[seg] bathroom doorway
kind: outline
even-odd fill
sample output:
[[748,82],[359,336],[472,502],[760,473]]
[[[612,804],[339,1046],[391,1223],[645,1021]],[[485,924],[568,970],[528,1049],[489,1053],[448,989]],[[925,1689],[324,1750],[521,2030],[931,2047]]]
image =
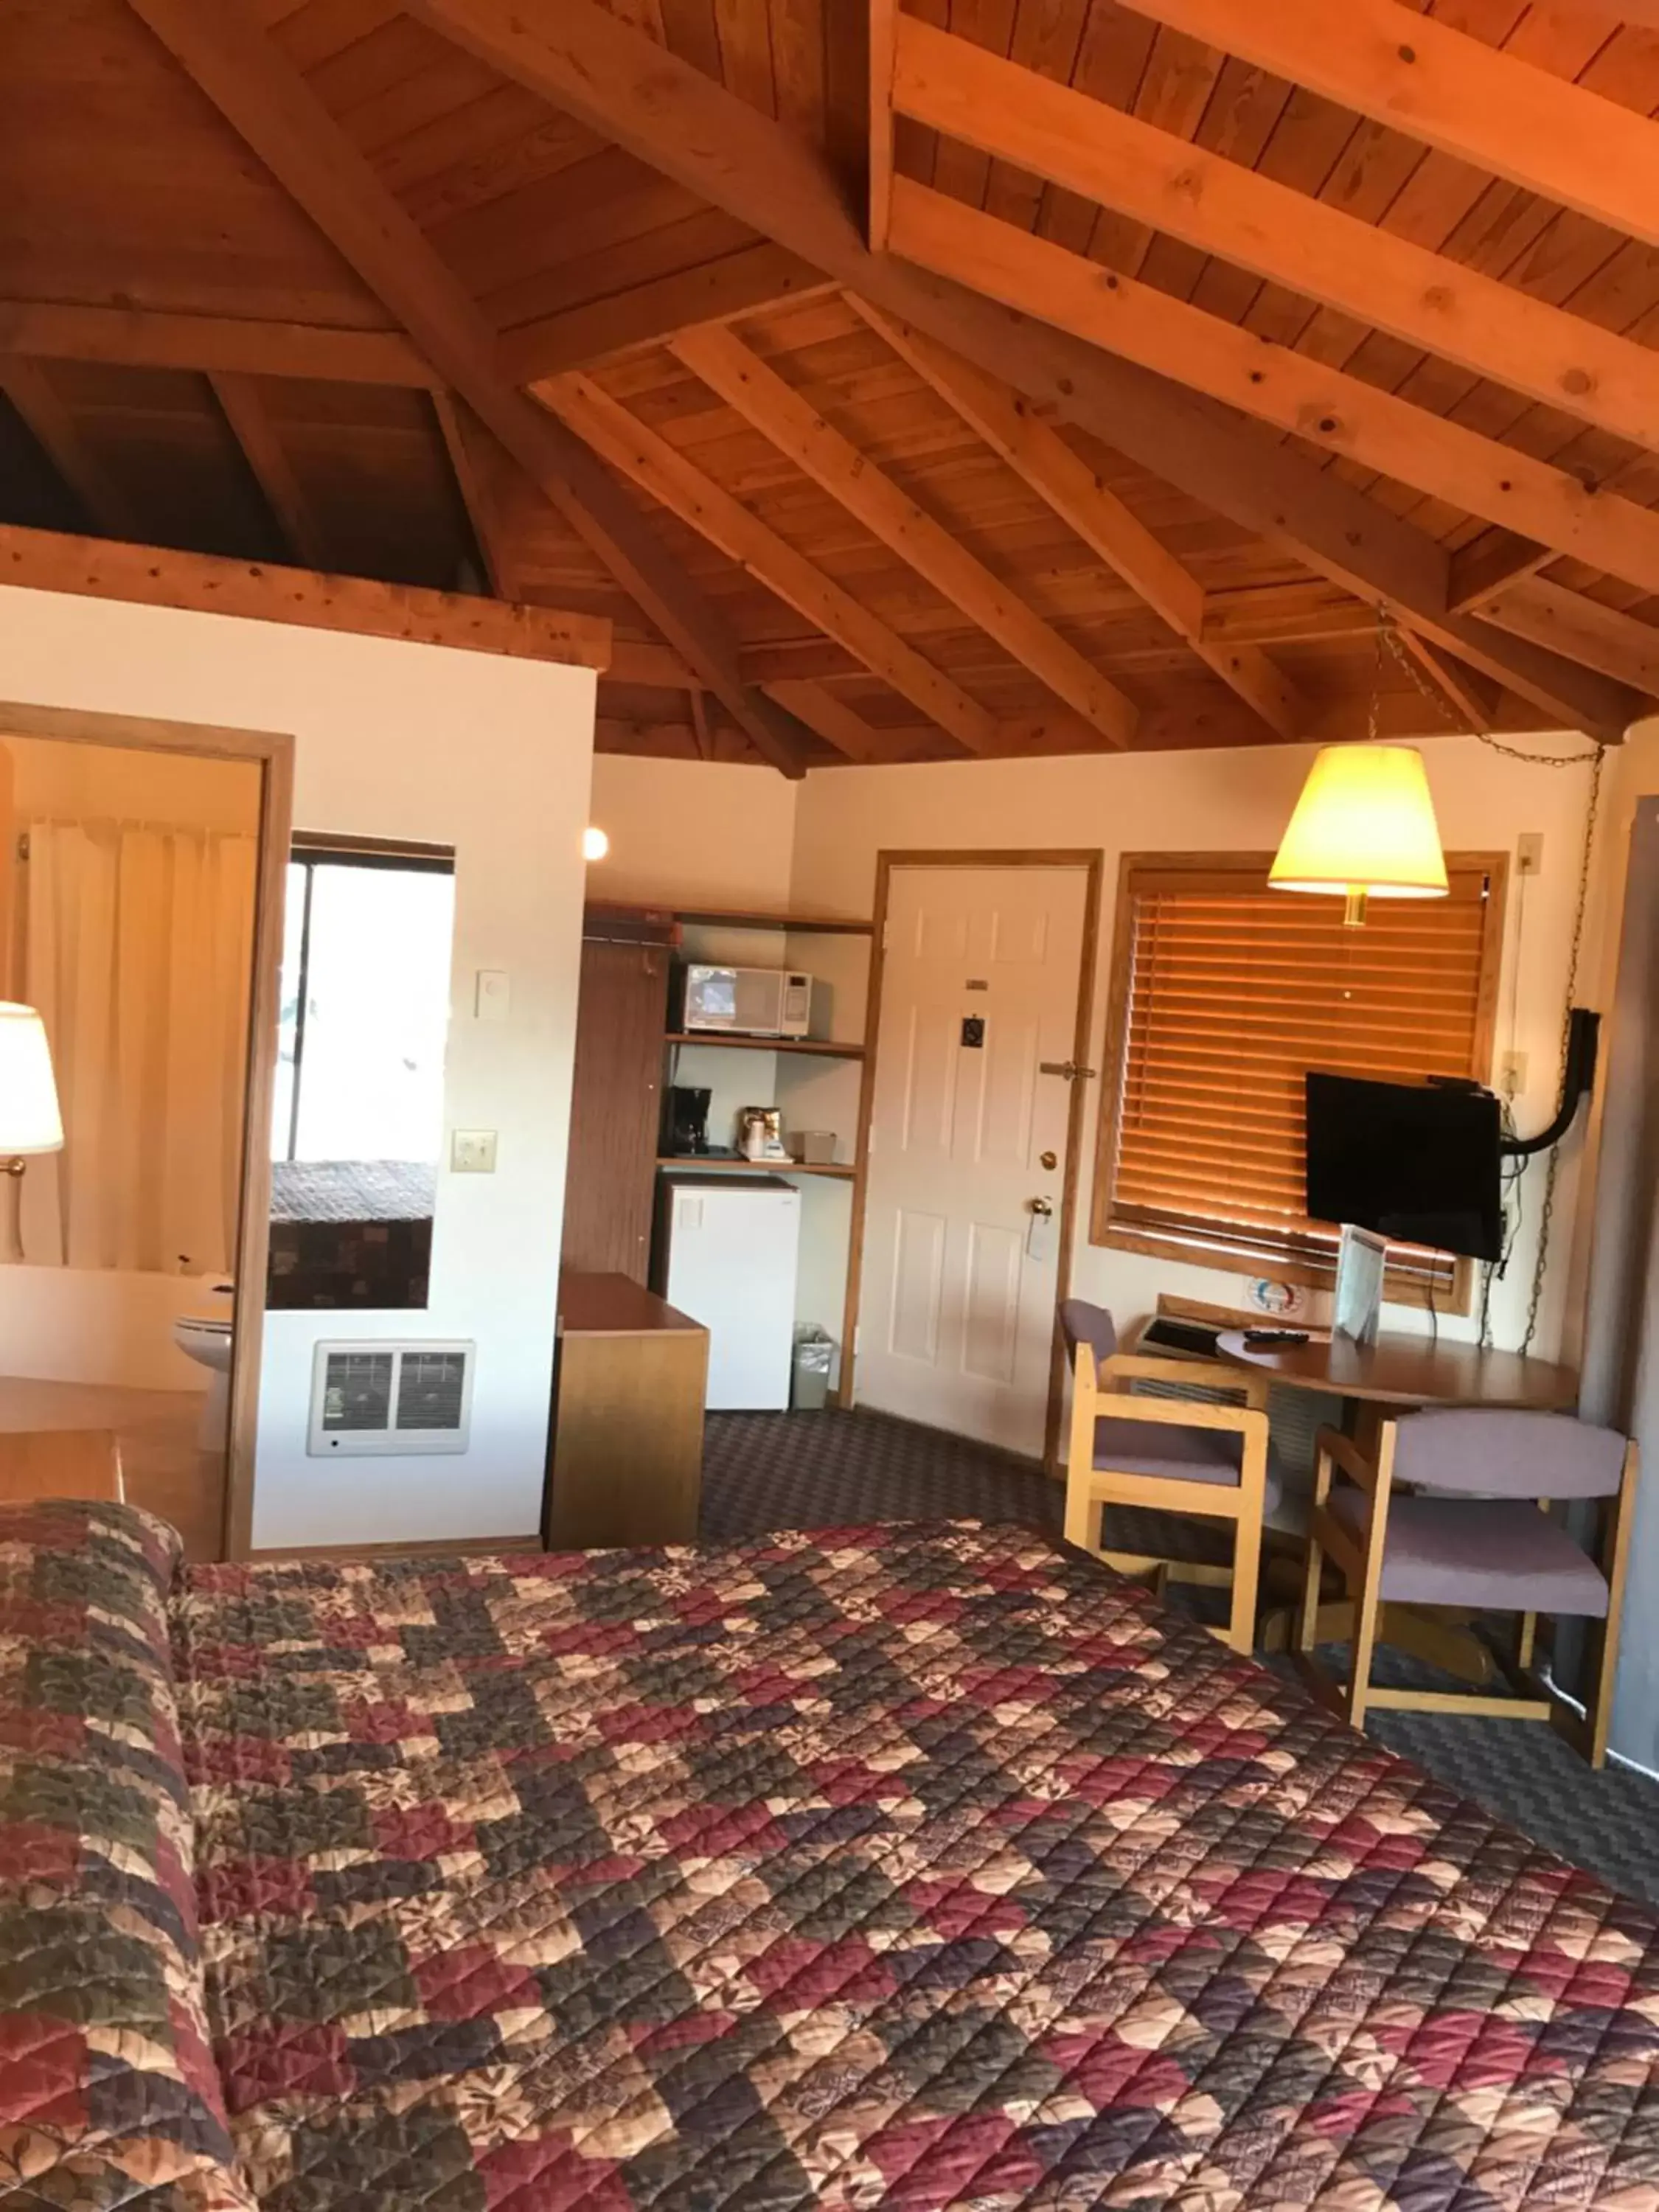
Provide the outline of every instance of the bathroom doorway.
[[239,1557],[247,1549],[269,1219],[270,1130],[284,877],[291,807],[292,740],[284,736],[9,706],[0,707],[0,1000],[32,1009],[50,1061],[58,1122],[0,1188],[0,1429],[91,1431],[112,1438],[126,1497],[179,1526],[192,1558]]

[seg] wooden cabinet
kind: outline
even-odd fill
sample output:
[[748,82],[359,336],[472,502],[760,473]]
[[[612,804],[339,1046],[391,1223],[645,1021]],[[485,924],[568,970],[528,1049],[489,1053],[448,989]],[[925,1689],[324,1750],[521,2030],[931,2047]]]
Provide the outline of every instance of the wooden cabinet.
[[549,1549],[571,1549],[695,1542],[698,1533],[708,1332],[690,1318],[617,1273],[585,1274],[562,1271],[554,1408],[544,1533]]
[[648,1274],[670,958],[667,946],[588,933],[583,942],[562,1259],[565,1267],[586,1273],[618,1273],[642,1284]]

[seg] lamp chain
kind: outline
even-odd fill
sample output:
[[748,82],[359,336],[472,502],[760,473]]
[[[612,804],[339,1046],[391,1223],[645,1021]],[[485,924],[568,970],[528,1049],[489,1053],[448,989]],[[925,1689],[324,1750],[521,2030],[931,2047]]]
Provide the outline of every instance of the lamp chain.
[[[1501,741],[1486,731],[1472,732],[1479,742],[1502,756],[1528,765],[1563,769],[1589,763],[1591,772],[1567,973],[1561,1054],[1562,1080],[1565,1072],[1571,1012],[1576,996],[1589,894],[1591,865],[1607,747],[1602,741],[1590,738],[1588,750],[1564,755],[1534,753]],[[1559,1144],[1551,1146],[1547,1159],[1537,1248],[1521,1353],[1528,1353],[1535,1335],[1547,1267],[1559,1158]],[[1368,737],[1375,742],[1377,731],[1381,663],[1384,645],[1443,721],[1450,720],[1445,701],[1431,686],[1401,641],[1389,610],[1378,608],[1378,681],[1373,689],[1368,719]]]

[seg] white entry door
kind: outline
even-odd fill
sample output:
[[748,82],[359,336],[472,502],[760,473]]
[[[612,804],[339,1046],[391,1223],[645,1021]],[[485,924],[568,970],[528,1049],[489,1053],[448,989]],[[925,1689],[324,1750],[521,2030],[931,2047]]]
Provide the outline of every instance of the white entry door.
[[1058,1280],[1058,1246],[1072,1083],[1063,1073],[1073,1052],[1086,895],[1082,867],[903,867],[890,878],[867,1179],[864,1269],[855,1384],[857,1402],[1036,1456],[1042,1453]]

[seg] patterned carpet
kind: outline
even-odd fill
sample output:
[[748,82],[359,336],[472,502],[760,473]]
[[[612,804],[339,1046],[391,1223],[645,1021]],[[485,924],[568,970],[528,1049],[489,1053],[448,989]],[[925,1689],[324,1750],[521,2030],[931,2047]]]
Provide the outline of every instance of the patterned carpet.
[[[702,1528],[705,1540],[738,1540],[773,1529],[916,1518],[962,1518],[1022,1522],[1059,1532],[1061,1497],[1059,1485],[994,1451],[874,1413],[716,1414],[708,1421]],[[1376,1737],[1528,1836],[1632,1894],[1659,1905],[1659,1783],[1612,1765],[1595,1774],[1552,1729],[1534,1724],[1426,1715],[1387,1714],[1374,1720]]]

